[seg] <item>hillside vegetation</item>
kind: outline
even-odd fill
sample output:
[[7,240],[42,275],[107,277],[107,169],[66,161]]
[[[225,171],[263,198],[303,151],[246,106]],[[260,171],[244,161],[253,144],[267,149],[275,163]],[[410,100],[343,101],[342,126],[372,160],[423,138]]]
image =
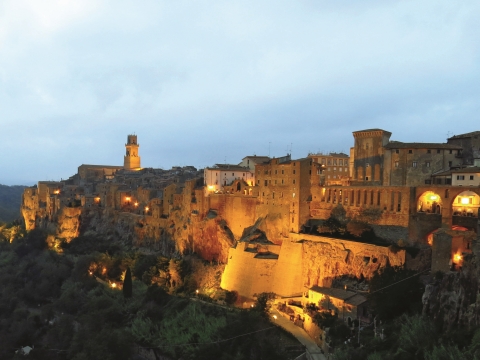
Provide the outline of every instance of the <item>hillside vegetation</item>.
[[20,209],[22,197],[22,194],[26,186],[8,186],[0,184],[0,222],[10,222],[15,220],[20,217]]
[[[104,360],[139,359],[140,352],[154,354],[161,359],[234,359],[269,360],[295,359],[301,352],[287,352],[288,348],[299,344],[288,334],[272,325],[261,307],[244,310],[213,303],[207,292],[204,279],[198,278],[196,269],[200,268],[216,277],[218,270],[214,265],[197,258],[172,258],[126,251],[120,246],[96,236],[75,239],[69,244],[53,241],[39,229],[27,232],[10,224],[0,231],[0,359],[26,358],[14,352],[27,345],[33,347],[28,359],[71,360]],[[227,292],[224,296],[224,303],[234,302],[236,298]]]

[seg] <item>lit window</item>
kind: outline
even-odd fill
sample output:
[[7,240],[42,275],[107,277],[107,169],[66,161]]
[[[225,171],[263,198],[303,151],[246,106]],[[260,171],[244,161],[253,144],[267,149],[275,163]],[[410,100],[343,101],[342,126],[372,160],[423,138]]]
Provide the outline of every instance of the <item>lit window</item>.
[[399,161],[395,161],[394,165],[396,169],[397,168],[399,167]]
[[417,167],[417,162],[413,161],[415,162],[412,162],[412,167]]
[[457,175],[457,180],[464,180],[464,175]]
[[426,167],[430,167],[430,162],[426,162]]

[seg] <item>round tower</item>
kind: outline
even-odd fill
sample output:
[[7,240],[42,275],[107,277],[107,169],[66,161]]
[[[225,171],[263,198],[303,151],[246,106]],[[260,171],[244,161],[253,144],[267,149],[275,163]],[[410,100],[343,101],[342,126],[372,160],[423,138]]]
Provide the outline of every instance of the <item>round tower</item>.
[[137,135],[128,135],[127,139],[127,143],[125,145],[126,150],[126,154],[124,157],[124,170],[137,170],[141,168],[140,163],[140,157],[138,153],[139,144],[137,142]]

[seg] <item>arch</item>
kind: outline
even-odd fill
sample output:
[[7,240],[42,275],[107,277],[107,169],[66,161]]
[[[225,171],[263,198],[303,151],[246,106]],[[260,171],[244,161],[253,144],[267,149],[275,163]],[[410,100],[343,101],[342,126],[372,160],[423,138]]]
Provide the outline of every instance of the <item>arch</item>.
[[480,196],[475,192],[466,190],[462,192],[455,197],[452,203],[452,216],[461,216],[478,217],[479,210],[480,204]]
[[417,212],[425,213],[440,214],[442,207],[442,199],[440,195],[432,191],[426,191],[420,195],[417,201]]

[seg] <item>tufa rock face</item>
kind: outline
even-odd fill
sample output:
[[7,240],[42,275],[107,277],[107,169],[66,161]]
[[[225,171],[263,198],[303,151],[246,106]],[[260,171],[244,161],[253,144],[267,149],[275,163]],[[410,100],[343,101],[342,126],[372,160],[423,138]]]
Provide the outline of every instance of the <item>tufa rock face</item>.
[[436,273],[436,280],[432,283],[427,285],[422,299],[423,305],[423,313],[429,315],[446,330],[450,329],[456,326],[461,326],[472,327],[480,325],[480,296],[479,292],[480,270],[477,261],[477,256],[473,255],[465,255],[463,266],[460,272],[449,272],[443,275]]

